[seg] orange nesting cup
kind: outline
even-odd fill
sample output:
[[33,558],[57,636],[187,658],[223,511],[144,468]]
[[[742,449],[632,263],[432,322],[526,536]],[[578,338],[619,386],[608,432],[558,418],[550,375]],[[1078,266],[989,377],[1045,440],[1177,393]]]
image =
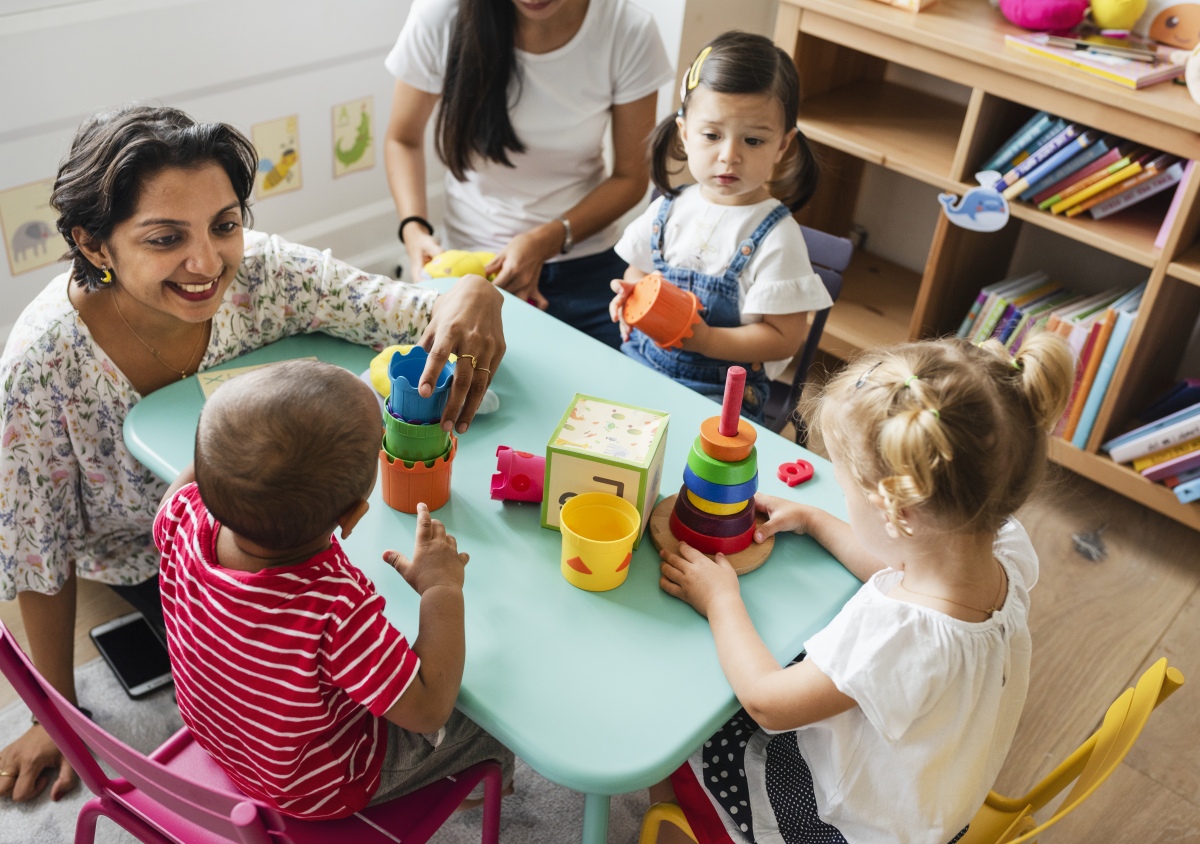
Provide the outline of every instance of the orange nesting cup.
[[637,283],[624,304],[623,312],[625,324],[644,332],[659,346],[665,348],[679,348],[684,338],[692,336],[692,327],[700,322],[700,302],[694,293],[684,291],[665,279],[659,272],[653,272],[644,277]]
[[449,501],[452,463],[456,455],[457,438],[451,433],[449,447],[446,453],[428,461],[407,461],[393,457],[384,447],[380,449],[382,491],[384,502],[397,511],[415,514],[419,503],[426,503],[431,511],[437,510]]

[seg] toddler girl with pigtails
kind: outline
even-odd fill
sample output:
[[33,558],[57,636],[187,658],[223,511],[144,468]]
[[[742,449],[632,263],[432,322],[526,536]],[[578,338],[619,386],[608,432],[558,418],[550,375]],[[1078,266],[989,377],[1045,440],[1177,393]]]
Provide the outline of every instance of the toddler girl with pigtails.
[[[663,195],[627,227],[615,250],[629,265],[623,280],[613,280],[612,320],[620,322],[624,302],[634,284],[653,270],[700,299],[702,320],[678,348],[662,348],[642,332],[621,324],[625,354],[720,402],[729,365],[740,364],[748,371],[742,415],[761,423],[770,378],[779,376],[807,333],[806,312],[829,307],[832,299],[811,266],[800,227],[790,215],[813,195],[818,172],[806,139],[795,127],[800,98],[799,79],[792,59],[765,37],[732,31],[718,37],[702,50],[683,79],[679,112],[658,125],[651,138],[652,178]],[[696,184],[681,188],[671,186],[671,161],[685,162]]]
[[834,377],[805,413],[813,436],[824,442],[846,502],[849,522],[815,507],[759,494],[755,507],[769,517],[755,540],[786,530],[810,535],[865,583],[828,625],[806,641],[802,660],[782,668],[759,637],[739,595],[738,577],[721,554],[713,561],[686,545],[663,555],[661,587],[705,615],[714,635],[719,661],[743,709],[665,782],[650,790],[653,799],[677,797],[700,841],[747,841],[780,844],[956,841],[983,801],[1007,754],[1026,695],[1030,664],[1029,593],[1038,578],[1038,561],[1026,532],[1013,516],[1037,485],[1046,461],[1047,436],[1064,409],[1072,383],[1072,356],[1060,337],[1043,333],[1026,342],[1014,360],[996,340],[977,346],[955,339],[913,343],[865,353]]

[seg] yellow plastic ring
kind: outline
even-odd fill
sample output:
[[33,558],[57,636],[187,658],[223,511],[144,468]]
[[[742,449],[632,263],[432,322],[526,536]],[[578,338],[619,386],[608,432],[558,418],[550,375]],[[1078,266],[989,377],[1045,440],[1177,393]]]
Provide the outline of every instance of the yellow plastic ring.
[[712,502],[698,496],[690,490],[686,490],[687,495],[692,504],[702,511],[714,515],[731,515],[739,512],[745,508],[749,500],[728,504]]

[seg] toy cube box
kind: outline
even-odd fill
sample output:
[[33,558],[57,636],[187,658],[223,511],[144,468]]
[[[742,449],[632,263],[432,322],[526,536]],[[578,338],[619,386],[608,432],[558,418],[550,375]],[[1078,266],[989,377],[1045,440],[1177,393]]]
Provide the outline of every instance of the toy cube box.
[[635,547],[643,534],[658,496],[661,479],[669,414],[577,393],[550,439],[547,448],[541,525],[558,531],[561,506],[573,495],[588,492],[606,492],[615,494],[634,504],[641,516],[641,525]]

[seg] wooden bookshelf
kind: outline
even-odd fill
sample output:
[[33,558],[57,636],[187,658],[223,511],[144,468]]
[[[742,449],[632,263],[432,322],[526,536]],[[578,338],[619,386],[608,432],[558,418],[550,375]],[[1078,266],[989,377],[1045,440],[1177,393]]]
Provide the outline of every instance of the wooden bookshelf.
[[[809,225],[843,235],[848,231],[867,161],[944,191],[961,194],[968,190],[981,163],[1036,109],[1189,159],[1200,159],[1200,112],[1181,85],[1160,84],[1138,92],[1004,48],[1004,35],[1020,32],[983,0],[941,0],[918,15],[871,0],[779,0],[774,41],[795,59],[802,86],[801,129],[817,144],[832,177],[798,217]],[[1200,311],[1200,167],[1195,169],[1181,186],[1182,203],[1160,249],[1156,244],[1171,191],[1103,220],[1056,216],[1019,202],[1012,204],[1012,221],[1003,231],[987,234],[965,231],[939,218],[923,273],[914,273],[869,253],[857,255],[844,275],[843,295],[830,313],[820,348],[841,359],[869,346],[954,332],[982,285],[1006,276],[1022,225],[1036,226],[1147,269],[1148,285],[1139,313],[1085,449],[1054,439],[1050,453],[1054,462],[1200,531],[1200,504],[1179,504],[1171,491],[1108,459],[1100,444],[1132,426],[1136,414],[1173,378]],[[963,87],[969,92],[965,106],[889,80],[888,64],[903,66]]]

